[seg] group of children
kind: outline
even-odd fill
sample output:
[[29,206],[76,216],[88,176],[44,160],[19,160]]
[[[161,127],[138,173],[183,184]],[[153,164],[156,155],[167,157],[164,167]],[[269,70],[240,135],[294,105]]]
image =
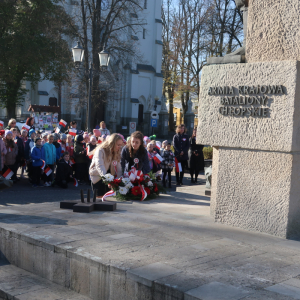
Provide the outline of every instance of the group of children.
[[[148,156],[150,165],[150,169],[155,173],[159,173],[161,169],[163,177],[162,179],[163,185],[165,188],[167,179],[169,183],[168,187],[171,188],[171,173],[175,165],[175,156],[171,148],[171,144],[167,140],[160,143],[159,141],[155,141],[155,136],[147,137],[146,135],[144,138],[144,142],[147,148]],[[157,157],[157,153],[159,156],[158,160],[154,158]]]
[[[16,125],[16,120],[11,119],[4,131],[3,124],[0,123],[0,171],[5,178],[13,180],[16,184],[20,179],[16,175],[19,168],[21,168],[21,177],[24,177],[24,171],[27,170],[29,181],[33,187],[46,187],[58,185],[64,188],[67,187],[68,182],[72,181],[76,184],[90,183],[88,171],[93,155],[93,151],[96,147],[98,143],[102,143],[108,135],[101,135],[97,137],[86,132],[77,132],[76,137],[70,134],[60,133],[62,134],[54,133],[49,134],[45,132],[36,131],[33,125],[29,128],[20,130]],[[70,123],[74,127],[74,121]]]

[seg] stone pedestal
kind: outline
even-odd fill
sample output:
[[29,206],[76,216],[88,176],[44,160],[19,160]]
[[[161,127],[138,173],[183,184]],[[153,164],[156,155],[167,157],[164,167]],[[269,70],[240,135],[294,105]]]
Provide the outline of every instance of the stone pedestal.
[[169,115],[168,111],[161,111],[159,114],[159,133],[158,131],[159,136],[163,137],[167,137],[168,135],[168,130],[169,128],[168,123],[169,119]]
[[243,64],[213,65],[204,67],[202,73],[200,99],[199,106],[197,143],[215,146],[213,156],[211,214],[216,221],[240,227],[251,230],[263,232],[285,238],[300,238],[300,230],[300,156],[300,65],[298,61],[289,61],[260,62]]

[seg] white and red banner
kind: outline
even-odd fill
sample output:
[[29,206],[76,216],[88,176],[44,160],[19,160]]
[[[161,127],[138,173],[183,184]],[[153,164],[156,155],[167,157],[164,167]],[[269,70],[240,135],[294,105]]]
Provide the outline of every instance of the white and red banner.
[[156,149],[157,147],[160,151],[161,148],[159,144],[157,142],[156,145]]
[[60,127],[56,127],[55,132],[56,133],[60,133]]
[[106,198],[115,196],[117,194],[112,190],[108,192],[102,197],[102,202],[106,200]]
[[181,163],[180,164],[175,156],[175,166],[176,172],[182,172],[182,168]]
[[156,163],[160,164],[163,160],[163,158],[158,154],[156,154],[153,158]]
[[59,125],[62,125],[60,126],[66,127],[67,123],[67,122],[62,119],[61,119],[59,123]]
[[43,170],[45,167],[45,161],[42,160],[42,166],[40,168]]
[[69,162],[70,165],[73,166],[71,165],[75,164],[75,161],[72,157]]
[[3,175],[3,177],[4,177],[8,180],[13,176],[14,172],[10,169],[8,168]]
[[145,200],[148,195],[144,188],[144,185],[141,185],[139,184],[142,194],[142,196],[141,201]]
[[74,178],[74,186],[77,187],[78,187],[78,182],[76,178]]
[[0,126],[4,127],[2,126],[4,126],[4,121],[1,121],[0,119]]
[[48,177],[52,172],[52,170],[49,166],[45,168],[44,172]]
[[134,168],[132,168],[132,170],[128,173],[130,181],[132,182],[136,180],[137,179],[138,181],[143,174],[143,172],[139,170],[139,171]]
[[76,136],[77,132],[77,130],[72,128],[70,129],[69,130],[69,134],[73,136]]
[[22,126],[22,129],[24,129],[28,131],[30,130],[30,126],[25,124]]

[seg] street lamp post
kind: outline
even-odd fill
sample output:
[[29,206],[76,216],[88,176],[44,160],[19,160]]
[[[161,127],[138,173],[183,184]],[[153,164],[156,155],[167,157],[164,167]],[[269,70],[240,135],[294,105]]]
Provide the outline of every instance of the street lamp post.
[[[154,111],[156,111],[157,107],[157,102],[159,98],[157,97],[155,97]],[[152,127],[152,135],[154,135],[154,127]]]
[[[90,61],[88,73],[89,81],[88,105],[88,121],[87,119],[88,132],[91,132],[92,128],[91,123],[91,113],[92,105],[91,100],[92,90],[93,72],[97,72],[99,71],[93,69],[92,67],[92,63]],[[75,65],[76,68],[80,69],[79,67],[83,59],[84,55],[84,50],[81,46],[79,42],[78,41],[76,46],[72,48],[73,57]],[[110,60],[110,57],[109,52],[104,49],[99,53],[99,55],[100,67],[105,68],[107,68]]]

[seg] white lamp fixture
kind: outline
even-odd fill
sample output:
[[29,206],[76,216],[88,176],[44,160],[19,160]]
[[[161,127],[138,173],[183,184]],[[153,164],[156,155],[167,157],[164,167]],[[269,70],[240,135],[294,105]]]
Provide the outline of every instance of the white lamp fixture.
[[109,52],[104,49],[99,53],[100,67],[107,67],[109,63],[110,57]]
[[77,44],[73,49],[72,47],[73,58],[75,63],[81,63],[83,59],[84,54],[84,50],[81,46],[79,42],[77,42]]

